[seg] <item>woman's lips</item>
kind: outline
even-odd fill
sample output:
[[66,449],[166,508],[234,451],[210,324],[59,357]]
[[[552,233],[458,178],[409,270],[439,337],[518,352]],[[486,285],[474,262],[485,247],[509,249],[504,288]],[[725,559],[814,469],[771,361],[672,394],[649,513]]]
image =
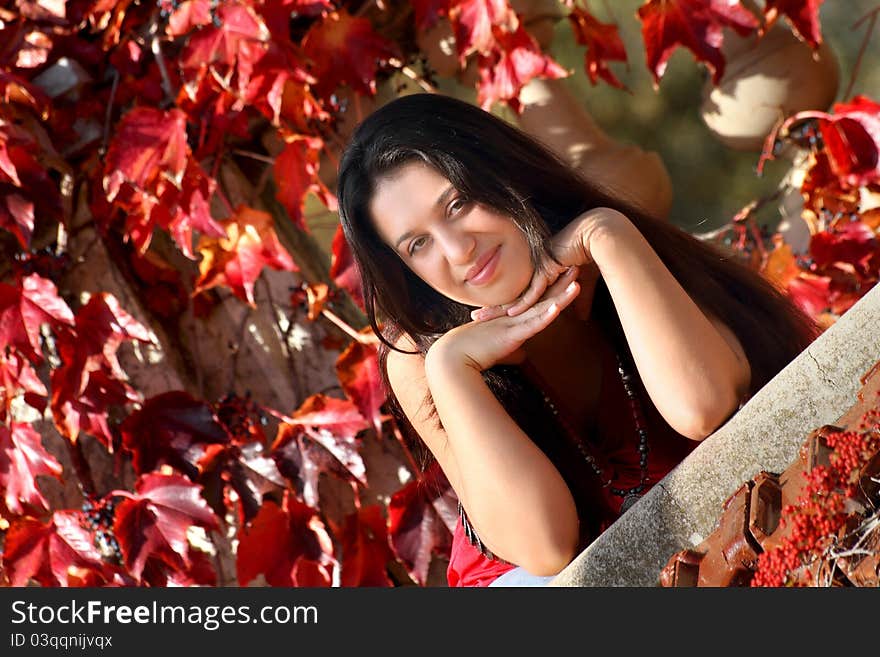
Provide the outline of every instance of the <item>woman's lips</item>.
[[493,275],[499,262],[500,246],[497,246],[494,250],[487,254],[487,257],[481,258],[482,262],[477,263],[468,274],[466,279],[467,283],[474,285],[480,285],[486,283]]

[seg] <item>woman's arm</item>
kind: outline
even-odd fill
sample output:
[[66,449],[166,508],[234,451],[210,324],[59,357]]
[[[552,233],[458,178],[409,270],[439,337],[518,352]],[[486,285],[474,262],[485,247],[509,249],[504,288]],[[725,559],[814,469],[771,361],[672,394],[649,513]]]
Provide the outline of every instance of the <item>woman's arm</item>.
[[[390,352],[387,363],[390,384],[405,414],[439,463],[461,501],[480,539],[493,553],[537,575],[555,575],[574,558],[580,536],[575,503],[563,478],[545,455],[511,418],[483,381],[481,371],[510,353],[528,336],[543,330],[576,295],[578,290],[572,274],[560,279],[567,291],[543,300],[518,318],[502,317],[487,322],[472,322],[449,331],[434,344],[425,357]],[[429,388],[442,428],[427,414],[423,401]],[[508,340],[501,348],[494,344],[497,340]]]
[[612,298],[641,378],[657,409],[674,429],[683,435],[696,440],[704,439],[734,412],[747,391],[750,379],[750,368],[745,353],[732,331],[717,319],[707,316],[680,285],[639,231],[622,213],[606,208],[599,208],[582,216],[586,249],[600,271]]
[[520,298],[509,304],[482,308],[472,312],[472,317],[485,321],[502,315],[517,316],[534,303],[554,280],[563,266],[579,266],[584,273],[583,281],[594,281],[600,276],[604,279],[614,303],[641,378],[657,409],[676,431],[695,440],[703,440],[733,413],[747,392],[751,374],[747,357],[734,333],[719,320],[702,311],[672,275],[643,236],[624,214],[609,208],[597,208],[582,214],[551,239],[551,252],[558,262],[548,261],[545,267],[537,269],[530,285]]

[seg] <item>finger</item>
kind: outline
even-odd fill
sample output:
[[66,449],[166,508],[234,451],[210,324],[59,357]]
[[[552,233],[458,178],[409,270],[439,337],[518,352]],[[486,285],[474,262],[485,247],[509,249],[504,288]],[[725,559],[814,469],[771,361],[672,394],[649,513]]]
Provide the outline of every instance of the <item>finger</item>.
[[578,267],[571,267],[562,270],[554,280],[550,280],[545,276],[536,276],[529,288],[524,295],[507,310],[508,316],[516,316],[537,303],[541,298],[555,295],[577,277]]
[[523,341],[535,335],[552,323],[559,315],[578,295],[581,289],[577,281],[571,281],[559,294],[541,301],[516,318],[518,320],[511,328],[516,334],[516,338]]
[[506,311],[509,316],[515,316],[522,313],[526,310],[531,307],[540,299],[550,282],[543,273],[534,276],[529,286],[519,299],[509,306]]
[[560,295],[565,289],[572,281],[577,280],[580,268],[576,266],[571,266],[562,272],[555,282],[546,289],[544,293],[544,298]]
[[506,314],[507,305],[497,305],[493,306],[488,306],[475,309],[470,314],[472,320],[477,322],[486,321],[500,317]]

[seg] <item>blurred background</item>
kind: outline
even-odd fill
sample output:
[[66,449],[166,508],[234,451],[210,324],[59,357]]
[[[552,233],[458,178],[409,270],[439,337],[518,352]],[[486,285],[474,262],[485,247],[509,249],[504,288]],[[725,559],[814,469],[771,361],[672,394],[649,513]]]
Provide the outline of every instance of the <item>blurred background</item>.
[[[616,22],[629,57],[628,64],[612,63],[611,68],[632,93],[613,88],[603,83],[593,86],[584,72],[584,47],[577,44],[567,21],[558,21],[549,51],[560,64],[575,71],[565,82],[589,110],[600,126],[613,137],[659,153],[667,166],[673,183],[673,206],[670,218],[679,226],[693,232],[710,231],[728,222],[737,211],[754,199],[772,192],[791,164],[784,159],[768,163],[761,178],[755,173],[760,152],[734,150],[717,139],[701,119],[700,110],[709,73],[706,67],[695,60],[690,51],[680,48],[672,55],[658,89],[654,90],[652,77],[645,63],[645,52],[636,11],[644,0],[618,0],[599,2],[594,1],[588,4],[594,15],[603,22]],[[880,6],[877,0],[828,0],[820,9],[823,36],[839,63],[838,101],[843,101],[868,21],[854,29],[853,25],[871,10]],[[876,28],[863,55],[851,93],[880,98],[880,36]],[[771,224],[774,216],[772,204],[758,219]],[[725,29],[725,39],[736,39],[735,32]]]
[[[673,204],[669,220],[692,233],[705,233],[725,225],[745,204],[772,193],[791,166],[791,161],[783,157],[767,164],[761,177],[755,172],[761,148],[746,150],[733,148],[716,137],[701,116],[706,94],[711,90],[709,70],[684,48],[676,49],[656,90],[646,63],[640,22],[635,13],[645,0],[594,0],[585,4],[599,21],[616,24],[627,51],[628,63],[612,62],[609,66],[629,91],[617,89],[602,82],[593,87],[584,70],[585,47],[578,44],[567,19],[556,21],[546,51],[573,74],[563,81],[608,135],[658,153],[667,167],[673,186]],[[880,69],[877,65],[880,48],[880,35],[875,28],[865,47],[857,72],[853,70],[871,20],[865,17],[880,5],[877,0],[827,1],[820,8],[822,35],[837,65],[837,80],[805,80],[804,88],[819,84],[836,86],[835,102],[860,94],[880,99]],[[306,217],[318,241],[329,247],[338,219],[310,195]],[[766,65],[770,74],[785,75],[787,60],[770,60],[759,53],[744,63],[729,58],[726,77],[740,73],[752,76],[757,68]],[[450,77],[435,77],[439,91],[476,102],[476,90]],[[379,88],[377,100],[384,101],[401,90],[418,91],[412,81],[398,76]],[[755,215],[758,221],[773,230],[781,217],[771,202]],[[745,48],[756,37],[740,40],[731,29],[724,29],[725,48]],[[496,104],[491,111],[514,121],[512,110]],[[789,27],[784,17],[777,21],[780,31],[788,33]],[[725,117],[728,123],[740,120],[735,116]],[[749,99],[760,107],[761,97]]]

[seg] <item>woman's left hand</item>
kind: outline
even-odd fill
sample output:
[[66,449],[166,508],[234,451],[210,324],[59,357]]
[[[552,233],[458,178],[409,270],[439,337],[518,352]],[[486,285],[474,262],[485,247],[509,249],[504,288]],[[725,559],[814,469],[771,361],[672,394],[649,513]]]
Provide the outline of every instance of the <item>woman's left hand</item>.
[[[546,257],[538,264],[528,287],[518,298],[509,303],[497,306],[487,306],[472,311],[471,316],[474,321],[485,321],[502,315],[515,316],[523,312],[542,299],[545,292],[569,267],[578,267],[583,288],[585,276],[593,281],[598,278],[598,272],[591,256],[589,246],[591,236],[606,222],[619,218],[626,218],[622,214],[609,208],[596,208],[577,217],[551,238],[550,245],[550,253],[553,257]],[[584,295],[584,299],[581,303],[588,302],[589,295]]]

